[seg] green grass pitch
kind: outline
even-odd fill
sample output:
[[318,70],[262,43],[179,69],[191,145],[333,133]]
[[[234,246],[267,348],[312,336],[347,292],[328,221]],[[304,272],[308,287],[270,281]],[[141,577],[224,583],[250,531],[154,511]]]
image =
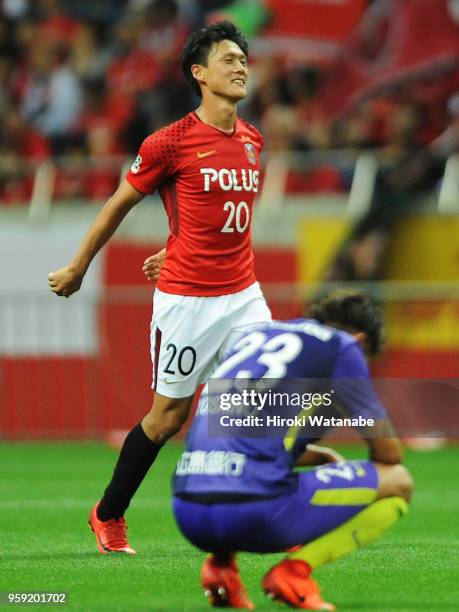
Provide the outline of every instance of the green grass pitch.
[[[99,443],[2,443],[0,447],[0,591],[24,591],[69,592],[69,603],[64,609],[97,610],[189,610],[194,612],[210,609],[197,583],[203,555],[184,540],[175,526],[170,509],[170,475],[182,447],[171,442],[164,448],[128,512],[130,542],[138,551],[137,556],[100,556],[96,550],[94,538],[86,523],[88,511],[110,476],[116,456],[115,451]],[[339,609],[371,612],[459,610],[459,449],[452,447],[426,453],[406,452],[406,463],[414,475],[416,486],[411,513],[378,542],[338,562],[320,568],[316,573],[327,599],[335,603]],[[281,555],[262,556],[243,554],[239,558],[242,577],[259,610],[283,610],[263,596],[260,586],[262,575]],[[343,448],[346,457],[364,457],[364,448]]]

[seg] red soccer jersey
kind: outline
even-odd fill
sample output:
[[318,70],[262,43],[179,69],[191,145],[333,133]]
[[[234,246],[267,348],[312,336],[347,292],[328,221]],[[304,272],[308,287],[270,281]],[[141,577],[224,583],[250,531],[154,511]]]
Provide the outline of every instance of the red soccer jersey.
[[167,243],[167,254],[157,286],[162,291],[178,295],[209,296],[229,294],[242,290],[255,282],[253,255],[251,247],[251,223],[253,203],[259,186],[259,162],[263,141],[259,131],[239,118],[231,135],[202,122],[193,111],[177,122],[163,128],[146,138],[142,144],[137,157],[126,177],[129,183],[141,193],[150,194],[158,189],[169,219],[170,234]]

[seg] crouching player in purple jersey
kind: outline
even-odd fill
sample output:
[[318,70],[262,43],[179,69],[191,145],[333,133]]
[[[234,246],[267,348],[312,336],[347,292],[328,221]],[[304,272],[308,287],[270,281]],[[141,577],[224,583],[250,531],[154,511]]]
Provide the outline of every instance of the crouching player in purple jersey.
[[[335,606],[324,601],[311,575],[316,568],[346,555],[378,538],[406,513],[413,486],[410,474],[402,465],[401,446],[371,385],[366,359],[378,352],[381,344],[382,320],[378,307],[363,293],[345,290],[332,293],[312,306],[307,319],[271,323],[248,332],[235,343],[208,385],[210,389],[215,379],[277,379],[276,390],[294,379],[331,381],[336,394],[337,417],[373,419],[381,435],[374,436],[365,429],[358,430],[368,446],[369,460],[345,461],[328,449],[323,450],[311,444],[326,433],[326,429],[301,430],[297,437],[290,431],[287,437],[243,437],[244,433],[215,437],[210,427],[210,391],[204,392],[174,477],[174,513],[181,531],[192,544],[209,553],[201,571],[201,583],[212,605],[217,607],[254,608],[239,577],[235,556],[236,551],[261,553],[291,551],[284,559],[269,570],[263,580],[263,589],[269,597],[297,608],[313,610],[334,610]],[[315,416],[325,413],[331,422],[333,409],[317,406]],[[306,472],[294,472],[294,466],[321,465]]]

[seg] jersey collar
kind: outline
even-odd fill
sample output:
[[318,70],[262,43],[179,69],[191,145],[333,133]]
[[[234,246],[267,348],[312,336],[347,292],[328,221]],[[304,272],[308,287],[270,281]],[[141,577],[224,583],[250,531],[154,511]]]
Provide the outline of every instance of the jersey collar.
[[191,113],[197,121],[211,129],[216,131],[225,136],[230,137],[234,136],[236,133],[238,125],[238,118],[236,118],[236,120],[234,128],[231,132],[227,132],[216,127],[205,122],[197,115],[196,111],[192,111]]

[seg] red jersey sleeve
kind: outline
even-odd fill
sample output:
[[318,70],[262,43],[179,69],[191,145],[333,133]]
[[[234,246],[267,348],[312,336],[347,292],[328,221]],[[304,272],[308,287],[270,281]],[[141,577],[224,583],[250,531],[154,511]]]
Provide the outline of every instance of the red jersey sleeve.
[[151,194],[167,180],[175,171],[176,142],[168,137],[167,128],[163,128],[147,137],[142,144],[135,160],[126,176],[126,180],[138,191],[144,194]]

